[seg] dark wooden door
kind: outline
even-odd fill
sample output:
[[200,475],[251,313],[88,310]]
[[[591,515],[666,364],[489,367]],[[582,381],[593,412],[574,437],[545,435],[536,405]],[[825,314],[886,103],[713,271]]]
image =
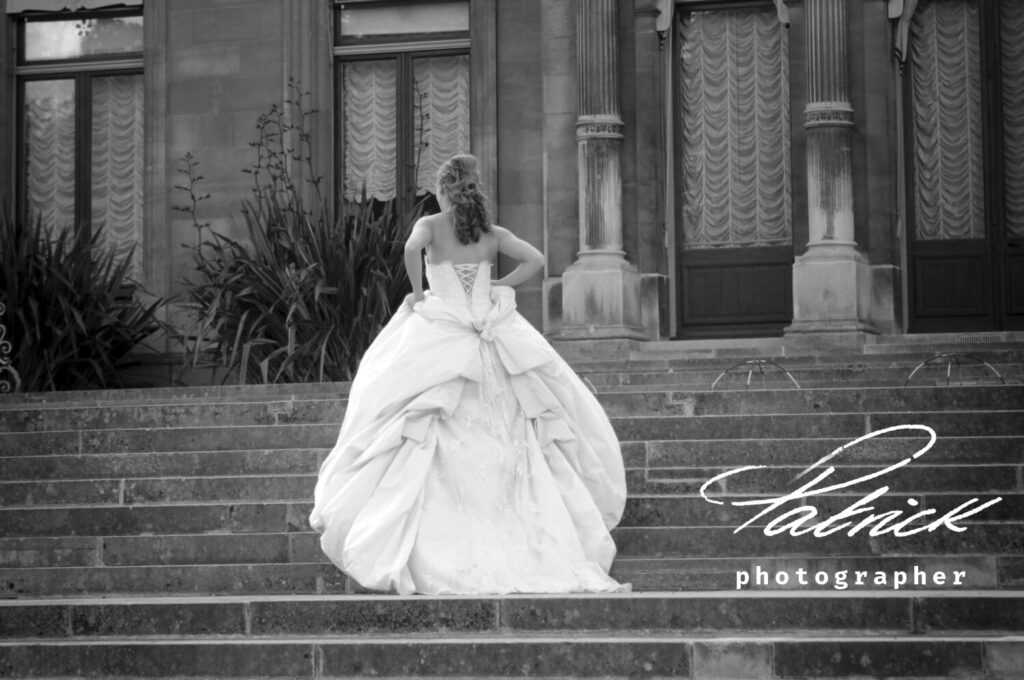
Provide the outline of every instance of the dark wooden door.
[[1024,3],[1008,0],[993,1],[921,2],[911,25],[909,53],[905,70],[905,102],[908,148],[908,272],[910,332],[992,331],[1024,328],[1024,42],[1018,38],[1024,30]]
[[792,246],[682,250],[679,260],[680,338],[727,337],[756,337],[779,336],[792,319],[792,275],[793,253]]
[[677,261],[678,338],[779,336],[792,319],[792,232],[788,34],[771,3],[695,11],[677,10],[674,40],[675,86],[674,140]]

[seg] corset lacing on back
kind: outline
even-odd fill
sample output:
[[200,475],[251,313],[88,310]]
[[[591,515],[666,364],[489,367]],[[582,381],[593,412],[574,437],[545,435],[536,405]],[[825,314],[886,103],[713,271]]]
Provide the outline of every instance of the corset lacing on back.
[[462,264],[453,264],[452,266],[462,286],[468,300],[471,302],[479,265],[476,263],[464,263]]

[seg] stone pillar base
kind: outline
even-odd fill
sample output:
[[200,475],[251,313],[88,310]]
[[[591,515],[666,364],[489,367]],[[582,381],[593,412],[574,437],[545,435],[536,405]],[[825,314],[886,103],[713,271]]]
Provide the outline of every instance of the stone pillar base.
[[851,243],[819,243],[810,245],[807,253],[796,258],[793,269],[794,321],[785,330],[786,335],[805,333],[878,333],[871,322],[872,270],[865,256]]
[[582,253],[580,259],[564,271],[562,277],[562,325],[559,337],[566,339],[620,338],[646,340],[647,336],[643,332],[641,317],[640,291],[641,281],[636,269],[619,255],[611,255]]

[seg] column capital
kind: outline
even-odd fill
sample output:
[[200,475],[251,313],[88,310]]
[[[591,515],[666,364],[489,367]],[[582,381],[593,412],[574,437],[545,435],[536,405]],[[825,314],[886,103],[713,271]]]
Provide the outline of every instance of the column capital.
[[576,140],[595,139],[624,139],[624,124],[618,115],[610,114],[584,115],[578,117],[576,124]]
[[809,102],[804,109],[804,126],[806,130],[817,127],[854,127],[854,112],[849,102],[839,101],[831,101],[827,102]]

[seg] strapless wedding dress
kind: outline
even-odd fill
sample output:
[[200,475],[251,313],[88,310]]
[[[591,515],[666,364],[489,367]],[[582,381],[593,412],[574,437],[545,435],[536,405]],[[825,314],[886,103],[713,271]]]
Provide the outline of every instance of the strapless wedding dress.
[[321,548],[336,565],[366,588],[403,593],[448,594],[551,593],[623,590],[608,574],[616,550],[609,531],[620,519],[627,493],[619,443],[599,403],[543,337],[517,312],[512,288],[490,286],[490,264],[427,264],[430,289],[414,310],[406,303],[387,324],[361,360],[337,444],[320,469],[310,523],[321,535]]

